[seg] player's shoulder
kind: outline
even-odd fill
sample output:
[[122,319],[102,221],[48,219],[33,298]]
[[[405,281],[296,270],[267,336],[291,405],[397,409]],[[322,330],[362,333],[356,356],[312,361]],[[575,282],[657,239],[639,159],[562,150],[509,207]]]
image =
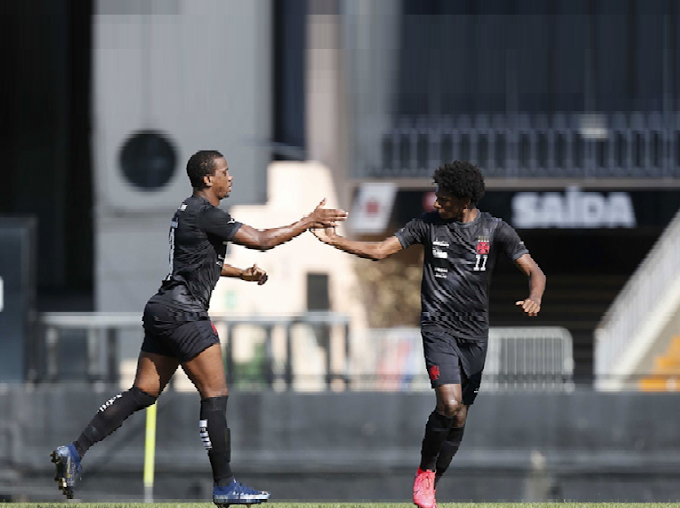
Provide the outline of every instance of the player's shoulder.
[[190,212],[197,213],[210,208],[215,208],[207,200],[199,196],[193,195],[185,199],[178,208],[178,211],[185,211]]
[[485,224],[489,225],[493,225],[495,227],[511,227],[505,220],[499,217],[494,216],[488,212],[480,211],[480,221]]
[[483,229],[489,234],[493,236],[498,235],[505,235],[514,233],[514,228],[502,218],[494,216],[487,212],[481,212],[480,223]]

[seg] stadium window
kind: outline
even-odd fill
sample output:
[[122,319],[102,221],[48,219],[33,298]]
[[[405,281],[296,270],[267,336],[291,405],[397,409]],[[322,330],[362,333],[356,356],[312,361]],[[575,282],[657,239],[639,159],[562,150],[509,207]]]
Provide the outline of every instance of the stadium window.
[[330,310],[329,285],[329,278],[327,273],[307,273],[307,311],[326,311]]

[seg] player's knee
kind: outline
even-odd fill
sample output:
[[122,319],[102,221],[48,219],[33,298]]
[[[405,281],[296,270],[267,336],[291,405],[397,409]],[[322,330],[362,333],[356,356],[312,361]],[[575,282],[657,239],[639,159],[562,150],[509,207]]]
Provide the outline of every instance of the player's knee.
[[158,397],[150,394],[134,386],[128,391],[135,405],[135,411],[143,409],[152,405],[155,403]]
[[464,426],[466,422],[467,412],[463,409],[466,409],[463,407],[462,409],[457,412],[453,419],[453,427],[458,428],[462,427]]
[[438,405],[438,411],[443,415],[447,417],[457,418],[460,413],[464,407],[461,401],[455,398],[450,398],[445,400],[440,401]]

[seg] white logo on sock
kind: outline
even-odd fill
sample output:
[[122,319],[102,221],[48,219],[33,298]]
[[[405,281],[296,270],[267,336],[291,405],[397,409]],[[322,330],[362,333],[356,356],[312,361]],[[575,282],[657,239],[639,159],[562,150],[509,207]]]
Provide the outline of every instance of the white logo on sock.
[[115,402],[118,398],[122,397],[122,393],[117,395],[111,398],[106,402],[99,408],[99,412],[103,412],[105,410]]
[[199,430],[200,436],[207,451],[212,449],[212,444],[209,437],[207,425],[208,424],[207,420],[199,420]]

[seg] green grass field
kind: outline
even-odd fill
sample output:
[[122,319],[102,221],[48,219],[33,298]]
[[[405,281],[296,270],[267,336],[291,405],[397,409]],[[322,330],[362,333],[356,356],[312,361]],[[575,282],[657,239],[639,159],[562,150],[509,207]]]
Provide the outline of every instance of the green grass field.
[[[680,508],[680,503],[565,503],[438,503],[438,508],[619,508]],[[275,505],[275,508],[411,508],[415,505],[409,503],[306,503],[271,502],[263,506]],[[137,503],[85,503],[77,502],[78,508],[148,508],[152,506],[163,508],[214,508],[213,503],[155,503],[151,504]],[[14,508],[56,508],[63,507],[65,503],[7,503]]]

